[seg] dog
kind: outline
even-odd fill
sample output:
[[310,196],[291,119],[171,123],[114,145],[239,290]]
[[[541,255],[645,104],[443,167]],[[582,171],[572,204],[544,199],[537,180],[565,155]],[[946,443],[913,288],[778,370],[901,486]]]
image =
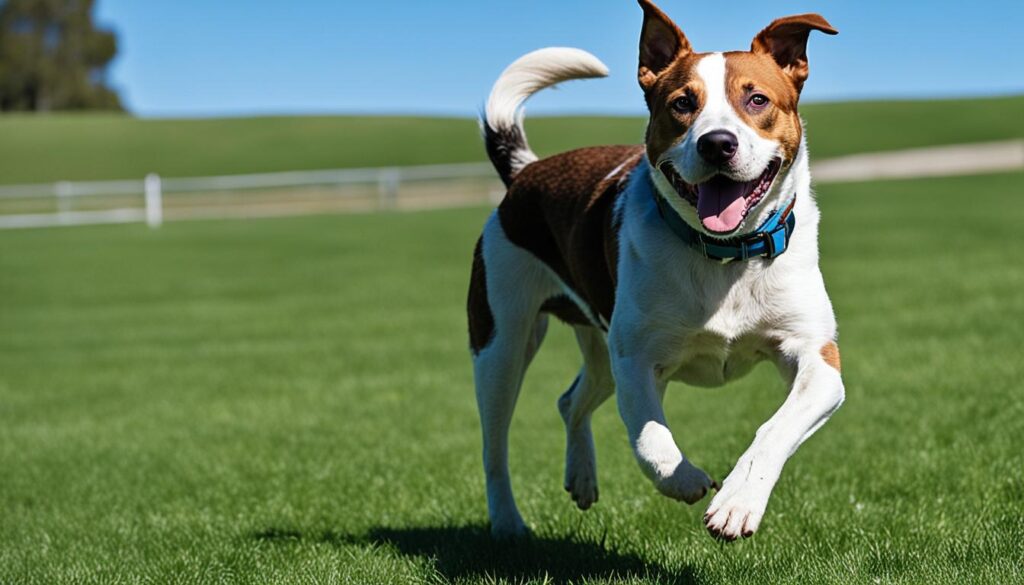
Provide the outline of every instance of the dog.
[[[530,534],[514,500],[508,465],[508,430],[525,371],[543,341],[550,314],[573,327],[584,359],[579,374],[556,403],[566,426],[565,488],[581,510],[599,500],[595,457],[590,414],[614,393],[638,465],[660,493],[692,505],[716,489],[702,521],[713,536],[727,541],[755,534],[786,459],[836,411],[844,401],[835,317],[818,265],[818,210],[811,191],[807,148],[797,106],[808,72],[806,45],[810,32],[838,33],[820,14],[804,14],[777,19],[755,36],[749,51],[698,54],[675,23],[649,0],[638,0],[643,13],[637,76],[650,113],[644,145],[582,148],[540,160],[529,148],[522,123],[521,105],[531,94],[563,81],[607,76],[607,68],[595,57],[579,49],[547,48],[525,55],[509,66],[495,83],[481,122],[487,152],[508,191],[487,221],[474,251],[467,306],[476,395],[482,427],[488,513],[494,538],[517,538]],[[790,390],[782,406],[757,430],[753,442],[720,485],[682,454],[666,422],[662,401],[669,380],[711,388],[742,376],[764,359],[774,363]]]

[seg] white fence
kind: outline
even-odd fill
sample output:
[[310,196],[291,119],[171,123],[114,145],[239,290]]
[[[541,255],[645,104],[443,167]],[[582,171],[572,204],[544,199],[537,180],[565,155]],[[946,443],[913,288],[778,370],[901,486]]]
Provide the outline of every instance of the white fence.
[[330,211],[430,207],[493,202],[501,193],[501,185],[490,163],[459,164],[404,167],[303,171],[183,178],[166,178],[151,174],[140,180],[99,181],[0,186],[0,228],[18,228],[105,223],[145,222],[151,227],[159,227],[165,219],[209,217],[244,217],[312,213]]
[[[431,166],[303,171],[187,178],[162,178],[154,174],[138,180],[79,182],[64,181],[51,184],[0,186],[0,229],[102,223],[144,222],[156,228],[166,220],[208,217],[247,217],[380,209],[415,208],[492,203],[498,202],[504,191],[490,163],[470,163]],[[1024,169],[1024,140],[998,142],[926,148],[884,153],[861,154],[817,162],[811,169],[816,183],[939,176]]]

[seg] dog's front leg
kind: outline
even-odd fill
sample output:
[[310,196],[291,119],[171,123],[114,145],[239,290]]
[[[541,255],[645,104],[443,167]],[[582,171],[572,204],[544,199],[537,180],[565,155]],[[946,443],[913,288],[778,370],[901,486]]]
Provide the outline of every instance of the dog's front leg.
[[786,461],[804,441],[820,427],[843,402],[844,388],[838,366],[838,350],[832,341],[821,347],[813,344],[800,353],[795,360],[785,360],[795,365],[796,373],[786,400],[776,413],[758,429],[753,443],[741,457],[712,501],[704,518],[706,526],[712,535],[727,540],[751,536],[759,526],[772,490]]
[[664,389],[656,380],[653,363],[639,358],[613,358],[613,369],[617,390],[617,398],[620,414],[625,423],[631,445],[641,468],[662,494],[692,504],[704,497],[713,483],[706,473],[689,462],[677,446],[667,426],[661,402]]

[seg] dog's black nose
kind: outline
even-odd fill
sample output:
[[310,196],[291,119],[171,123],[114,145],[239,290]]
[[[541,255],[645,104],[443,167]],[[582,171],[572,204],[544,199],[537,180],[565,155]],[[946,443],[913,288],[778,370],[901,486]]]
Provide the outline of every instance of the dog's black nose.
[[738,149],[738,139],[733,133],[723,130],[715,130],[702,135],[697,142],[697,148],[698,152],[704,160],[713,165],[719,166],[732,159]]

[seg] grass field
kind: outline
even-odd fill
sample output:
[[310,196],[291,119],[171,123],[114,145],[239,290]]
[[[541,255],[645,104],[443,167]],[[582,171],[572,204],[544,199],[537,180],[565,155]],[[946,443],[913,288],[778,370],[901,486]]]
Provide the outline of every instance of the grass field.
[[[475,120],[463,119],[382,117],[289,117],[182,120],[144,120],[121,116],[88,114],[39,116],[0,115],[0,184],[78,180],[140,178],[151,171],[167,176],[195,176],[311,169],[428,164],[485,160]],[[1024,137],[1024,96],[986,99],[805,104],[801,110],[810,127],[810,146],[817,159],[858,152]],[[528,117],[527,127],[531,142],[542,155],[581,146],[615,143],[640,143],[645,123],[639,118],[556,118]]]
[[[707,501],[689,508],[657,495],[635,465],[613,403],[594,415],[602,499],[589,513],[578,512],[561,489],[563,433],[555,402],[580,363],[567,329],[555,326],[527,380],[512,432],[512,474],[524,514],[538,538],[514,547],[495,546],[486,537],[483,479],[463,312],[471,246],[487,213],[484,209],[219,222],[180,222],[154,232],[133,224],[0,233],[0,583],[442,583],[546,582],[551,583],[1009,583],[1024,580],[1024,361],[1024,264],[1018,258],[1024,174],[836,186],[821,189],[823,269],[839,316],[847,403],[788,463],[758,536],[726,546],[709,538],[699,522]],[[671,389],[666,408],[677,437],[697,463],[721,479],[784,394],[772,368],[765,366],[723,390]]]

